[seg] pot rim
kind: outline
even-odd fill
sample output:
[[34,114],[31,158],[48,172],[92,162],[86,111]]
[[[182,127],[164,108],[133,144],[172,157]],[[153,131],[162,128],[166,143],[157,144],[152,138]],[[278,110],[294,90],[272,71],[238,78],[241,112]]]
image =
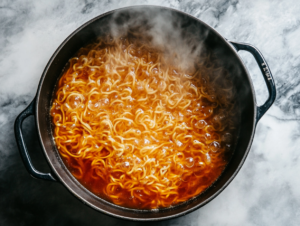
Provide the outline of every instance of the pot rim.
[[[82,25],[73,31],[59,46],[52,55],[47,64],[43,72],[39,82],[37,91],[36,95],[35,108],[35,120],[40,143],[43,150],[43,152],[52,171],[59,180],[71,193],[85,204],[100,212],[110,216],[125,220],[142,221],[153,221],[166,220],[179,217],[187,214],[207,204],[221,193],[232,181],[240,170],[246,159],[250,150],[253,140],[255,134],[257,109],[255,93],[252,81],[249,72],[237,52],[233,45],[212,27],[206,23],[199,19],[189,14],[173,8],[163,6],[153,5],[134,5],[115,9],[104,13],[93,18]],[[250,88],[253,100],[253,122],[251,134],[248,144],[243,157],[239,163],[237,168],[231,177],[211,196],[209,198],[193,207],[176,214],[171,215],[163,217],[151,218],[137,218],[128,217],[112,213],[104,210],[94,205],[79,195],[60,177],[52,163],[48,155],[45,147],[42,140],[42,134],[41,136],[39,121],[38,123],[39,115],[38,107],[40,100],[41,88],[43,84],[49,68],[58,54],[68,41],[75,35],[83,29],[88,26],[92,23],[108,15],[112,14],[116,12],[134,8],[138,9],[144,7],[158,8],[161,9],[170,10],[191,18],[202,24],[206,27],[225,42],[228,47],[232,50],[242,66],[246,73]],[[136,211],[133,208],[132,211]]]

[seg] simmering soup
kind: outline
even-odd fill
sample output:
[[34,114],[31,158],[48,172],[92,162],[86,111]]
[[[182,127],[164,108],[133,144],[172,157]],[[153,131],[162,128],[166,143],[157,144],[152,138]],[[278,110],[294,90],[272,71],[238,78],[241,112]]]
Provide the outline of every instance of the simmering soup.
[[76,179],[84,186],[98,196],[120,206],[138,209],[151,209],[169,207],[191,199],[207,189],[220,175],[228,162],[232,152],[236,128],[234,121],[236,114],[233,87],[225,70],[213,63],[210,56],[200,59],[194,67],[186,69],[170,62],[171,56],[128,36],[116,39],[103,38],[81,49],[69,62],[58,84],[54,95],[50,114],[53,122],[53,134],[57,148],[65,164]]

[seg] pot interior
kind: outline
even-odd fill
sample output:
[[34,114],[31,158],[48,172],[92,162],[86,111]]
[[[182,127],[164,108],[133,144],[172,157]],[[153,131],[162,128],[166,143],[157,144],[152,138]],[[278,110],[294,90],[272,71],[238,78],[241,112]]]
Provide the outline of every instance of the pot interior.
[[[134,220],[157,220],[173,218],[187,213],[207,203],[220,193],[228,184],[238,172],[248,153],[252,141],[255,124],[255,104],[254,93],[249,76],[242,62],[228,42],[211,28],[199,20],[181,12],[171,9],[154,6],[139,6],[126,8],[107,13],[96,18],[88,22],[78,29],[67,38],[57,50],[50,60],[42,76],[37,93],[36,110],[36,117],[40,139],[46,157],[53,171],[64,185],[76,196],[86,204],[100,211],[117,217]],[[157,211],[146,211],[129,209],[117,206],[102,199],[94,195],[81,185],[71,174],[64,164],[59,154],[53,141],[50,113],[51,101],[56,84],[68,60],[81,48],[99,36],[116,33],[128,29],[136,29],[137,32],[143,32],[151,28],[153,21],[161,25],[161,29],[166,31],[164,38],[166,38],[172,41],[172,37],[168,37],[168,31],[174,30],[192,45],[195,45],[196,50],[199,44],[204,51],[211,51],[216,57],[221,65],[228,70],[237,93],[236,97],[239,105],[240,113],[239,133],[237,139],[235,150],[231,160],[222,174],[216,182],[206,191],[195,198],[173,208],[168,208]]]

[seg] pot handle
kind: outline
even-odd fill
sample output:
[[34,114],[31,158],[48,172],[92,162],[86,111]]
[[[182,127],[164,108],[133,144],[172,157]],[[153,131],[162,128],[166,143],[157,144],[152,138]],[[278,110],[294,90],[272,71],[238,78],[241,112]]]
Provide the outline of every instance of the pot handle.
[[228,41],[235,47],[236,51],[243,50],[250,52],[254,57],[262,73],[268,89],[269,95],[269,96],[266,102],[261,106],[257,106],[257,109],[256,124],[260,119],[266,112],[271,106],[274,102],[276,98],[276,89],[273,77],[269,67],[263,56],[259,50],[255,47],[252,45],[244,43],[240,43],[231,41]]
[[31,176],[38,179],[42,179],[50,181],[56,181],[55,177],[50,173],[43,173],[36,170],[32,164],[31,159],[27,150],[27,148],[23,138],[22,131],[22,124],[25,118],[26,118],[31,115],[34,115],[35,109],[35,98],[24,111],[19,114],[15,121],[14,128],[15,135],[20,154],[24,164],[27,170]]

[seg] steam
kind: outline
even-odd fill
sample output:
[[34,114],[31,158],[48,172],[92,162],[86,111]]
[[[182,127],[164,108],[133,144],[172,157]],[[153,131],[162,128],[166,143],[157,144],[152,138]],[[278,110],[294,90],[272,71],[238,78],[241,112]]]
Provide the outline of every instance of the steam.
[[169,60],[171,64],[184,70],[189,70],[193,69],[195,63],[199,61],[199,57],[205,53],[206,51],[204,47],[203,42],[207,36],[208,31],[203,29],[198,25],[191,23],[185,16],[169,10],[159,9],[146,9],[148,10],[136,8],[125,11],[118,11],[113,15],[113,19],[109,23],[110,34],[114,38],[119,38],[126,35],[129,32],[133,32],[145,40],[147,40],[151,47],[153,47],[163,52],[164,58]]
[[[230,102],[234,102],[235,90],[231,81],[233,77],[237,78],[242,74],[236,66],[236,59],[228,57],[228,53],[214,44],[209,43],[211,36],[208,29],[200,23],[186,15],[172,10],[154,7],[132,7],[118,10],[110,17],[104,18],[105,22],[101,21],[99,26],[94,26],[95,32],[97,36],[101,35],[105,36],[109,34],[114,39],[125,37],[130,33],[141,40],[146,44],[155,49],[162,52],[164,62],[169,66],[170,65],[184,73],[189,74],[193,74],[197,69],[201,71],[200,75],[205,81],[206,87],[208,94],[218,98],[220,103],[227,105]],[[227,114],[234,118],[233,114],[237,111],[232,109],[228,109]],[[245,92],[247,87],[239,90]],[[230,67],[230,73],[225,69]],[[241,83],[240,87],[245,86]]]

